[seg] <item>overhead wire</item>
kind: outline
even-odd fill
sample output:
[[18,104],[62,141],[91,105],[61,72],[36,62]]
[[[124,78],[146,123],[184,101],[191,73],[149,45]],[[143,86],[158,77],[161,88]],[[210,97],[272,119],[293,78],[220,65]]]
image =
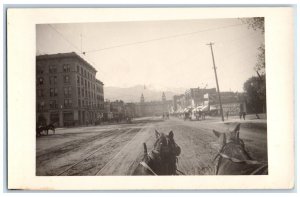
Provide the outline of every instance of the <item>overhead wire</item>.
[[[202,32],[213,31],[220,29],[223,29],[232,27],[246,25],[244,24],[238,24],[223,26],[216,28],[211,28],[198,31],[181,34],[179,34],[168,36],[158,38],[154,39],[147,40],[130,43],[124,44],[109,47],[101,48],[103,49],[94,50],[83,52],[79,48],[66,38],[65,37],[61,32],[59,32],[56,28],[49,24],[49,28],[50,27],[58,34],[70,45],[77,50],[80,54],[85,56],[81,58],[87,58],[87,53],[91,53],[106,50],[116,48],[141,44],[162,40],[170,39],[173,38],[187,36],[200,33]],[[222,43],[229,41],[234,41],[242,39],[244,37],[242,37],[238,39],[223,40]],[[187,56],[187,57],[175,63],[176,64],[183,62],[191,56]],[[91,61],[94,65],[98,65],[97,64],[89,59],[90,63]],[[101,68],[100,70],[105,74],[103,70]],[[197,54],[194,54],[193,57]],[[205,43],[207,42],[202,42]]]
[[197,31],[193,32],[186,33],[173,35],[169,36],[162,37],[148,40],[140,41],[129,43],[112,46],[99,49],[95,50],[86,51],[85,53],[92,53],[101,51],[115,48],[119,48],[121,47],[137,45],[146,43],[151,42],[152,42],[169,39],[180,37],[187,36],[204,32],[217,30],[219,29],[223,29],[232,27],[246,25],[244,24],[234,24],[236,25],[231,25],[223,26],[216,28],[211,28]]
[[52,31],[53,30],[63,39],[75,49],[78,50],[76,51],[80,53],[78,54],[81,58],[86,59],[88,59],[89,62],[93,63],[93,65],[97,65],[99,70],[101,70],[105,75],[105,72],[101,69],[100,68],[97,64],[88,58],[86,57],[88,56],[83,56],[81,55],[85,55],[79,48],[66,38],[65,37],[62,33],[59,32],[56,28],[49,24],[48,26],[51,27]]
[[70,41],[69,40],[65,38],[66,37],[55,28],[54,29],[53,25],[49,24],[47,25],[52,29],[58,34],[62,37],[60,38],[62,38],[72,46],[79,52],[81,53],[80,49]]

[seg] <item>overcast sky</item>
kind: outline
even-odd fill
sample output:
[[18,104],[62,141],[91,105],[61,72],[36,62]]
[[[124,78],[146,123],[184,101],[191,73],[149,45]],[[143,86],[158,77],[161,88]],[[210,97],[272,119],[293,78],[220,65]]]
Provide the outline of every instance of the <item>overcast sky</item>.
[[216,87],[211,52],[207,43],[214,42],[213,48],[219,81],[220,91],[243,91],[243,83],[250,77],[256,75],[254,69],[258,52],[257,48],[264,42],[264,35],[257,31],[250,29],[238,19],[215,19],[213,20],[163,21],[147,22],[130,22],[66,24],[37,25],[37,54],[53,54],[73,51],[78,53],[87,52],[82,57],[92,64],[98,71],[97,78],[104,82],[105,86],[126,87],[137,85],[145,85],[150,88],[161,90],[169,90],[173,88],[180,88],[203,87],[208,83],[208,88]]

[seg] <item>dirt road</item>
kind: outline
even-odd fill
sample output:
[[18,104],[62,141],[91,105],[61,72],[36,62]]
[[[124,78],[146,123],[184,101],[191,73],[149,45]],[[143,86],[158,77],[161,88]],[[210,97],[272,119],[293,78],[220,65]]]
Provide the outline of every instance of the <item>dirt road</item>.
[[[142,143],[145,141],[150,151],[155,140],[154,129],[167,133],[172,129],[176,143],[180,146],[182,151],[178,161],[178,169],[189,175],[201,175],[213,173],[213,159],[217,152],[216,139],[212,132],[212,128],[226,132],[231,125],[230,121],[226,124],[214,120],[200,121],[185,121],[173,118],[173,119],[162,121],[143,121],[138,123],[75,128],[57,130],[56,135],[43,136],[37,138],[36,154],[36,174],[42,176],[54,176],[58,175],[62,176],[83,175],[131,175],[139,163],[142,156],[143,150]],[[247,148],[252,156],[259,161],[267,161],[267,139],[266,124],[248,121],[244,121],[241,127],[241,137],[245,142]]]

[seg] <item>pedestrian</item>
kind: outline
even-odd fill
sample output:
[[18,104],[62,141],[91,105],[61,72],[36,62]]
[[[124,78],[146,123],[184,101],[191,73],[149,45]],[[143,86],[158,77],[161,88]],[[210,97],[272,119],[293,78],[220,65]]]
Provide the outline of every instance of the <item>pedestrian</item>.
[[243,118],[245,121],[246,113],[246,112],[243,112]]
[[242,117],[242,112],[240,110],[239,116],[241,120]]
[[228,120],[229,112],[228,110],[226,113],[227,120]]

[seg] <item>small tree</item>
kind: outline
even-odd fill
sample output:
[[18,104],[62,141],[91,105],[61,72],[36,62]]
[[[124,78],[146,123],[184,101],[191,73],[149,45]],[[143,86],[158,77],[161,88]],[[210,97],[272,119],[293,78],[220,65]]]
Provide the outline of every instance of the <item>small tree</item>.
[[251,111],[255,113],[259,113],[263,112],[264,114],[266,107],[266,94],[265,75],[260,76],[262,77],[252,77],[247,80],[244,84],[244,91],[246,92],[247,96],[247,104]]

